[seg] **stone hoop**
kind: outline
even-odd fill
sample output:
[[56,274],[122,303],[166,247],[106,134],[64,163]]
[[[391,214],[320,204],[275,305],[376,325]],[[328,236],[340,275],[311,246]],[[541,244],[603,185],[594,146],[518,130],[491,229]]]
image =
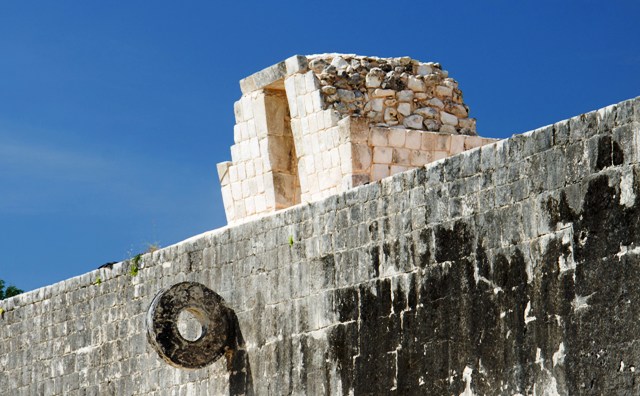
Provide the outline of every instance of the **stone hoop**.
[[[222,297],[200,283],[190,282],[182,282],[160,291],[154,298],[147,313],[146,319],[147,337],[149,342],[163,360],[176,367],[190,369],[201,368],[214,362],[222,356],[232,339],[232,321],[229,308],[225,306]],[[195,319],[199,322],[202,330],[200,337],[193,341],[189,341],[182,336],[178,328],[178,316],[185,310],[192,314]]]

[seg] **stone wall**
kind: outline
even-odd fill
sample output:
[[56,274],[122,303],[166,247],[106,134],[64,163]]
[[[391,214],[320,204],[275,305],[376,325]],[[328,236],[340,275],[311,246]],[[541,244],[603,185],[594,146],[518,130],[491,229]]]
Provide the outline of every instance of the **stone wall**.
[[[0,390],[13,395],[123,395],[302,394],[565,395],[640,394],[636,368],[640,361],[640,304],[640,99],[635,99],[463,153],[316,202],[294,207],[254,221],[209,232],[142,257],[135,272],[131,260],[0,302]],[[145,317],[154,297],[162,289],[183,281],[200,282],[221,296],[237,321],[233,336],[237,342],[215,364],[189,371],[166,363],[147,340]]]
[[[220,163],[218,169],[227,219],[230,224],[258,217],[296,204],[313,202],[344,191],[447,156],[494,141],[476,136],[474,119],[468,117],[469,108],[463,102],[458,84],[437,63],[424,63],[408,58],[380,58],[351,55],[325,54],[306,57],[295,56],[239,81],[244,96],[235,104],[234,144],[231,148],[231,161]],[[434,138],[434,133],[453,137]],[[438,146],[428,144],[437,142],[444,143]]]

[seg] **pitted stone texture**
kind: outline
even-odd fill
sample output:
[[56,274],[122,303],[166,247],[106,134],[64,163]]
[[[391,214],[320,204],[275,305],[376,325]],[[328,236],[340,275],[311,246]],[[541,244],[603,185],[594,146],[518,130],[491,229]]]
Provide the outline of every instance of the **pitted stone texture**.
[[[395,58],[384,58],[342,54],[323,54],[308,56],[321,86],[326,108],[334,108],[343,117],[349,116],[364,117],[371,123],[380,126],[393,126],[403,122],[406,117],[412,117],[410,121],[404,125],[414,129],[457,134],[476,135],[475,119],[468,119],[469,108],[463,103],[462,94],[456,81],[448,76],[439,63],[424,63],[407,57]],[[443,113],[437,112],[431,117],[440,123],[416,121],[420,113],[411,109],[444,109]],[[375,98],[398,98],[392,100],[380,101]],[[338,96],[329,94],[336,89],[340,92]],[[453,126],[443,128],[442,124]]]
[[[231,316],[221,297],[204,285],[193,282],[181,282],[159,292],[153,300],[148,311],[146,321],[148,341],[166,362],[180,368],[192,369],[201,368],[214,362],[224,354],[226,348],[230,347],[232,332]],[[183,311],[187,311],[199,322],[201,329],[199,337],[195,340],[190,341],[183,336],[178,325],[180,315]]]
[[[223,395],[227,394],[358,395],[533,395],[640,395],[637,366],[640,354],[640,193],[640,97],[476,149],[306,205],[298,206],[251,222],[211,231],[142,257],[139,274],[132,278],[125,262],[0,302],[5,314],[0,323],[0,393],[14,395]],[[237,315],[250,365],[230,372],[222,359],[198,370],[182,370],[164,363],[146,341],[145,312],[158,290],[183,281],[199,281],[219,293]],[[430,142],[443,149],[447,143],[463,150],[466,143],[437,138]],[[230,378],[247,385],[235,391]]]

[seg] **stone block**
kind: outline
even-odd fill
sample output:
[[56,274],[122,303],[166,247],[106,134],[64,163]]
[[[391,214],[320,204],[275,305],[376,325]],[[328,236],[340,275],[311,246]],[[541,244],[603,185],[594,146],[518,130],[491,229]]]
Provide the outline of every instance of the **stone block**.
[[407,131],[403,129],[398,129],[392,128],[388,130],[388,145],[394,147],[404,147],[406,140],[406,133]]
[[415,131],[407,131],[406,134],[405,147],[409,149],[419,150],[421,148],[422,144],[422,138],[423,132]]
[[354,172],[364,171],[368,171],[371,165],[372,161],[372,156],[371,149],[368,145],[364,144],[359,144],[355,143],[351,145],[353,169]]
[[390,168],[390,175],[394,175],[395,174],[404,172],[408,170],[409,169],[407,166],[395,165],[391,165]]
[[440,118],[443,124],[447,125],[456,126],[458,125],[458,118],[455,116],[449,113],[442,111],[440,113]]
[[229,183],[230,179],[228,171],[232,164],[230,161],[226,161],[217,164],[217,168],[219,179],[219,181],[221,185],[225,185]]
[[373,162],[376,164],[392,164],[393,149],[388,147],[377,146],[373,148]]
[[431,157],[429,152],[420,150],[419,149],[415,149],[410,151],[410,165],[416,167],[423,166],[428,163],[431,162]]
[[461,135],[455,135],[451,136],[451,146],[449,152],[453,155],[460,153],[464,150],[464,146],[465,136]]
[[285,60],[286,71],[286,75],[291,75],[297,73],[303,73],[307,71],[309,67],[308,61],[305,56],[297,55],[293,55],[295,56],[290,57]]
[[446,134],[432,133],[427,132],[422,134],[422,151],[449,151],[451,146],[451,135]]
[[373,163],[372,168],[371,177],[372,181],[376,181],[381,180],[389,176],[390,172],[389,165],[383,164],[377,164]]
[[410,163],[410,154],[411,150],[404,148],[393,148],[392,151],[392,159],[391,163],[400,165],[404,166],[408,166]]
[[234,114],[236,122],[237,123],[243,122],[244,120],[242,110],[242,104],[240,100],[235,102],[234,103]]

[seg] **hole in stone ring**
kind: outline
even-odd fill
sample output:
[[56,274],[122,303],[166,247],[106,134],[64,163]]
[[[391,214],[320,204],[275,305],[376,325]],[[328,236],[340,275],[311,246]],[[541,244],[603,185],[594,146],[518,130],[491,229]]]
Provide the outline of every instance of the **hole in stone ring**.
[[203,313],[193,308],[185,308],[178,314],[177,321],[178,332],[185,340],[193,342],[197,341],[202,338],[206,330],[203,318]]

